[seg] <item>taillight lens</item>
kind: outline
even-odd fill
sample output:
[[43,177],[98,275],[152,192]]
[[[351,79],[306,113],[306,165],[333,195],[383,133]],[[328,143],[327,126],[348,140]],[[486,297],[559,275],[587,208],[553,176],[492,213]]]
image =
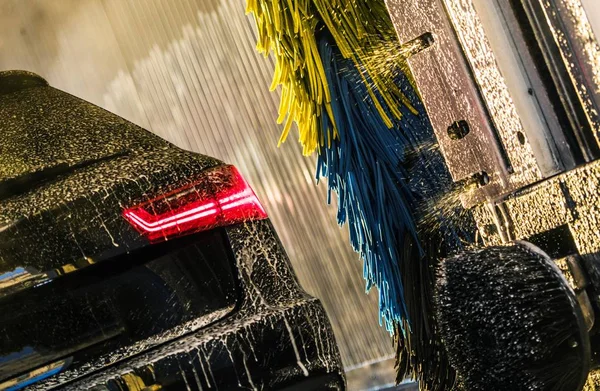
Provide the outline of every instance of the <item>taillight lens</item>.
[[163,195],[135,207],[124,210],[123,215],[136,229],[151,241],[164,240],[171,237],[184,235],[251,220],[265,219],[267,215],[255,194],[251,188],[235,167],[231,166],[221,166],[214,169],[207,170],[199,179],[192,184]]

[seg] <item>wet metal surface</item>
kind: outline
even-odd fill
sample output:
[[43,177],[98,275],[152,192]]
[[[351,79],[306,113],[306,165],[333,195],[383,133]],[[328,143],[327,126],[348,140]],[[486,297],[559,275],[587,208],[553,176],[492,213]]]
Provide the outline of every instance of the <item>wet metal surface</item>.
[[[597,218],[599,201],[598,196],[600,185],[600,163],[596,161],[555,177],[517,193],[507,199],[497,202],[505,208],[506,218],[510,220],[512,228],[511,237],[515,239],[528,239],[533,235],[551,230],[563,225],[567,225],[575,243],[578,252],[583,255],[592,255],[600,252],[600,223]],[[486,244],[497,244],[502,242],[497,232],[485,230],[494,220],[486,204],[475,208],[474,213],[480,233]]]
[[[440,0],[387,0],[387,5],[400,40],[406,42],[426,32],[432,33],[436,42],[428,49],[412,57],[408,61],[417,83],[443,153],[454,180],[466,179],[477,173],[485,172],[489,177],[489,183],[470,192],[465,200],[467,206],[475,205],[487,196],[493,196],[542,178],[529,146],[520,146],[516,150],[509,147],[518,142],[515,135],[508,145],[501,144],[509,135],[498,133],[488,119],[488,110],[477,89],[479,85],[471,78],[470,63],[464,58],[460,43],[456,38],[451,20],[447,16],[445,3]],[[460,140],[452,140],[447,131],[448,127],[455,122],[465,120],[470,126],[470,133]],[[499,112],[503,111],[502,104],[513,104],[508,100],[498,100],[499,106],[493,109]],[[480,58],[488,68],[493,58],[484,57]]]
[[[592,27],[580,0],[555,0],[544,3],[546,17],[552,27],[554,38],[560,49],[565,62],[568,66],[569,73],[577,89],[582,104],[588,113],[588,120],[598,143],[600,140],[600,44],[597,38],[600,33],[592,31]],[[559,12],[551,10],[551,6],[555,7]]]
[[509,177],[508,188],[518,185],[525,185],[542,177],[531,147],[527,141],[521,145],[516,136],[518,131],[525,132],[516,110],[514,103],[498,66],[489,42],[471,0],[444,0],[445,8],[448,12],[453,27],[456,32],[476,82],[489,114],[506,152],[510,163],[514,171]]
[[[244,0],[163,0],[141,1],[137,0],[29,1],[8,0],[0,3],[0,69],[26,69],[39,73],[52,85],[97,104],[151,131],[181,147],[206,154],[236,165],[253,186],[266,208],[288,253],[302,285],[308,292],[322,300],[332,322],[344,364],[350,366],[387,357],[392,353],[392,342],[377,323],[377,295],[365,296],[360,262],[348,243],[345,230],[335,226],[335,207],[325,207],[325,186],[314,186],[314,159],[303,158],[295,142],[275,148],[280,129],[276,124],[278,96],[268,92],[273,67],[254,52],[255,38],[244,12]],[[73,197],[78,188],[69,190],[66,186],[49,189],[66,198]],[[78,174],[91,179],[93,167]],[[130,175],[107,171],[106,175]],[[3,224],[12,224],[13,218],[6,218]],[[35,199],[30,199],[28,204],[35,207]]]
[[[400,41],[405,42],[426,32],[433,34],[435,42],[429,49],[410,58],[409,62],[435,129],[438,140],[454,179],[460,180],[479,172],[486,172],[490,179],[489,183],[471,191],[463,197],[464,206],[472,206],[484,200],[497,198],[556,173],[560,167],[553,167],[553,151],[546,150],[543,137],[536,134],[535,129],[525,128],[516,110],[513,98],[496,60],[503,52],[494,53],[472,0],[426,0],[420,1],[386,0]],[[557,47],[556,59],[544,51],[545,61],[555,64],[558,70],[552,69],[552,77],[567,85],[566,90],[560,90],[561,98],[573,89],[574,96],[565,104],[570,121],[579,121],[575,127],[586,159],[594,158],[598,145],[598,59],[599,47],[580,3],[576,0],[527,1],[527,17],[533,19],[545,29],[549,29],[549,33],[535,31],[536,37],[542,44],[547,40]],[[449,138],[446,130],[450,123],[465,120],[472,132],[457,141]],[[531,88],[526,82],[510,88]],[[582,105],[581,112],[568,104]],[[562,67],[566,68],[565,75],[558,74]]]

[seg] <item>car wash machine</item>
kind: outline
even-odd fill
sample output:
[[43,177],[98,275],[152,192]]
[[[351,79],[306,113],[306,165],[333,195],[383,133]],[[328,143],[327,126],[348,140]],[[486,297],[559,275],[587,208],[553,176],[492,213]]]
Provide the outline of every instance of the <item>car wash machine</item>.
[[565,278],[577,308],[579,337],[570,344],[587,363],[579,368],[579,389],[600,352],[600,159],[600,0],[386,0],[399,40],[413,44],[408,62],[433,126],[441,152],[454,181],[464,183],[460,196],[462,206],[471,211],[476,224],[479,246],[505,248],[509,255],[510,244],[517,243],[554,262]]

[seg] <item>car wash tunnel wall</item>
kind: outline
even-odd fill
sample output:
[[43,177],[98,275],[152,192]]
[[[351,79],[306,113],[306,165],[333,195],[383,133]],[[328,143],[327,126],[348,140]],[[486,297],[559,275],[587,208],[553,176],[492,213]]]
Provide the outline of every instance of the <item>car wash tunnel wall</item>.
[[[314,186],[314,157],[303,158],[299,146],[293,139],[277,148],[276,142],[282,128],[276,123],[279,94],[268,91],[273,73],[273,63],[255,52],[256,35],[252,21],[245,16],[245,0],[91,0],[31,1],[5,0],[0,3],[0,69],[26,69],[42,75],[51,85],[87,100],[119,115],[153,132],[180,147],[213,156],[236,165],[256,190],[280,236],[302,285],[309,293],[321,299],[331,320],[346,369],[361,368],[367,363],[382,362],[381,369],[389,381],[393,380],[392,342],[388,334],[378,324],[377,293],[365,295],[361,261],[348,243],[347,230],[336,226],[336,206],[326,206],[326,185]],[[377,372],[371,364],[370,376]]]

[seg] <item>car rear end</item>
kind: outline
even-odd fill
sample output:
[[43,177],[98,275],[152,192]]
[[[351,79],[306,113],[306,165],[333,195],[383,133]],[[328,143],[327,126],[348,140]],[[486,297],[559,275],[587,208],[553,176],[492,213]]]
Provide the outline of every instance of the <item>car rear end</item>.
[[212,158],[183,151],[115,115],[51,87],[36,75],[20,72],[0,73],[0,130],[3,140],[0,145],[0,336],[0,389],[131,389],[344,389],[340,361],[329,323],[320,303],[300,289],[285,253],[260,203],[237,169]]

